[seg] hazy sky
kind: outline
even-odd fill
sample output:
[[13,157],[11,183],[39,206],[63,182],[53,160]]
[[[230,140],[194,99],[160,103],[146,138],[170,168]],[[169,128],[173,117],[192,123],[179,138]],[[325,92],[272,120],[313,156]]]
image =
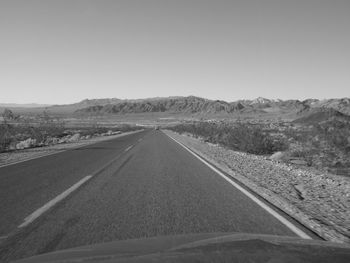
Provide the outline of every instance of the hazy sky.
[[288,99],[350,97],[350,0],[278,0],[234,1],[178,0],[102,1],[79,0],[33,1],[0,0],[0,102],[25,103],[29,102],[46,103],[68,103],[90,98],[114,97],[121,98],[139,98],[160,96],[191,95],[230,101],[244,98],[249,99],[259,97]]

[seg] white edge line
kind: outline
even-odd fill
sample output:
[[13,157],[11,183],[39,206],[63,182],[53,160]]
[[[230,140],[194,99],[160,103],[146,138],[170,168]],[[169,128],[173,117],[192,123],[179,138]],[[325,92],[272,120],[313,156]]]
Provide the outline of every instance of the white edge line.
[[304,239],[312,239],[312,238],[294,225],[275,211],[241,186],[230,179],[220,171],[213,166],[209,163],[197,155],[195,154],[188,148],[180,142],[170,136],[170,135],[166,134],[166,135],[180,145],[198,159],[205,164],[211,169],[218,174],[228,182],[239,190],[257,204],[277,219],[283,224],[300,237]]
[[74,191],[76,190],[83,184],[87,181],[92,178],[92,175],[88,175],[72,186],[66,190],[44,205],[25,218],[23,223],[18,226],[18,228],[22,228],[28,225],[56,204],[61,201]]

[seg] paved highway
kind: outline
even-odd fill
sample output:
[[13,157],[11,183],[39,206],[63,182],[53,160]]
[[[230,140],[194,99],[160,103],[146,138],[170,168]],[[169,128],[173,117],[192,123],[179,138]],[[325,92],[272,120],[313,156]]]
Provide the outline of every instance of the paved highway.
[[74,149],[40,158],[0,168],[0,236],[5,236],[19,225],[27,215],[53,198],[87,175],[93,174],[115,157],[123,152],[125,148],[131,144],[136,143],[139,138],[143,137],[145,132],[133,134],[128,136],[120,137],[112,141],[106,141],[80,148]]
[[[193,155],[161,131],[150,130],[114,139],[5,167],[0,168],[0,236],[9,236],[3,239],[0,250],[0,262],[72,247],[121,239],[190,233],[219,232],[240,232],[295,236],[295,233],[233,186]],[[41,215],[35,220],[24,227],[18,228],[26,217],[84,178],[89,175],[93,176],[66,198]]]

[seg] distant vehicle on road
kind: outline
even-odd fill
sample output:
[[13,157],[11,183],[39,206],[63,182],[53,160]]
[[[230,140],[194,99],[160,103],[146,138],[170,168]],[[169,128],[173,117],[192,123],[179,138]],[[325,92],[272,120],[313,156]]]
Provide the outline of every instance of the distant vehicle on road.
[[158,130],[160,129],[159,126],[154,126],[156,127],[153,129]]

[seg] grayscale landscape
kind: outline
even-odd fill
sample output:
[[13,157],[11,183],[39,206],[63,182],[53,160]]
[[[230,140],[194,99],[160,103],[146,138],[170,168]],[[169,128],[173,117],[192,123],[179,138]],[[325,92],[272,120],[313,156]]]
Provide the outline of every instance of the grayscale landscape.
[[350,101],[349,4],[344,1],[245,1],[110,1],[76,0],[70,1],[0,1],[0,32],[4,36],[0,46],[0,94],[0,262],[306,262],[350,262]]

